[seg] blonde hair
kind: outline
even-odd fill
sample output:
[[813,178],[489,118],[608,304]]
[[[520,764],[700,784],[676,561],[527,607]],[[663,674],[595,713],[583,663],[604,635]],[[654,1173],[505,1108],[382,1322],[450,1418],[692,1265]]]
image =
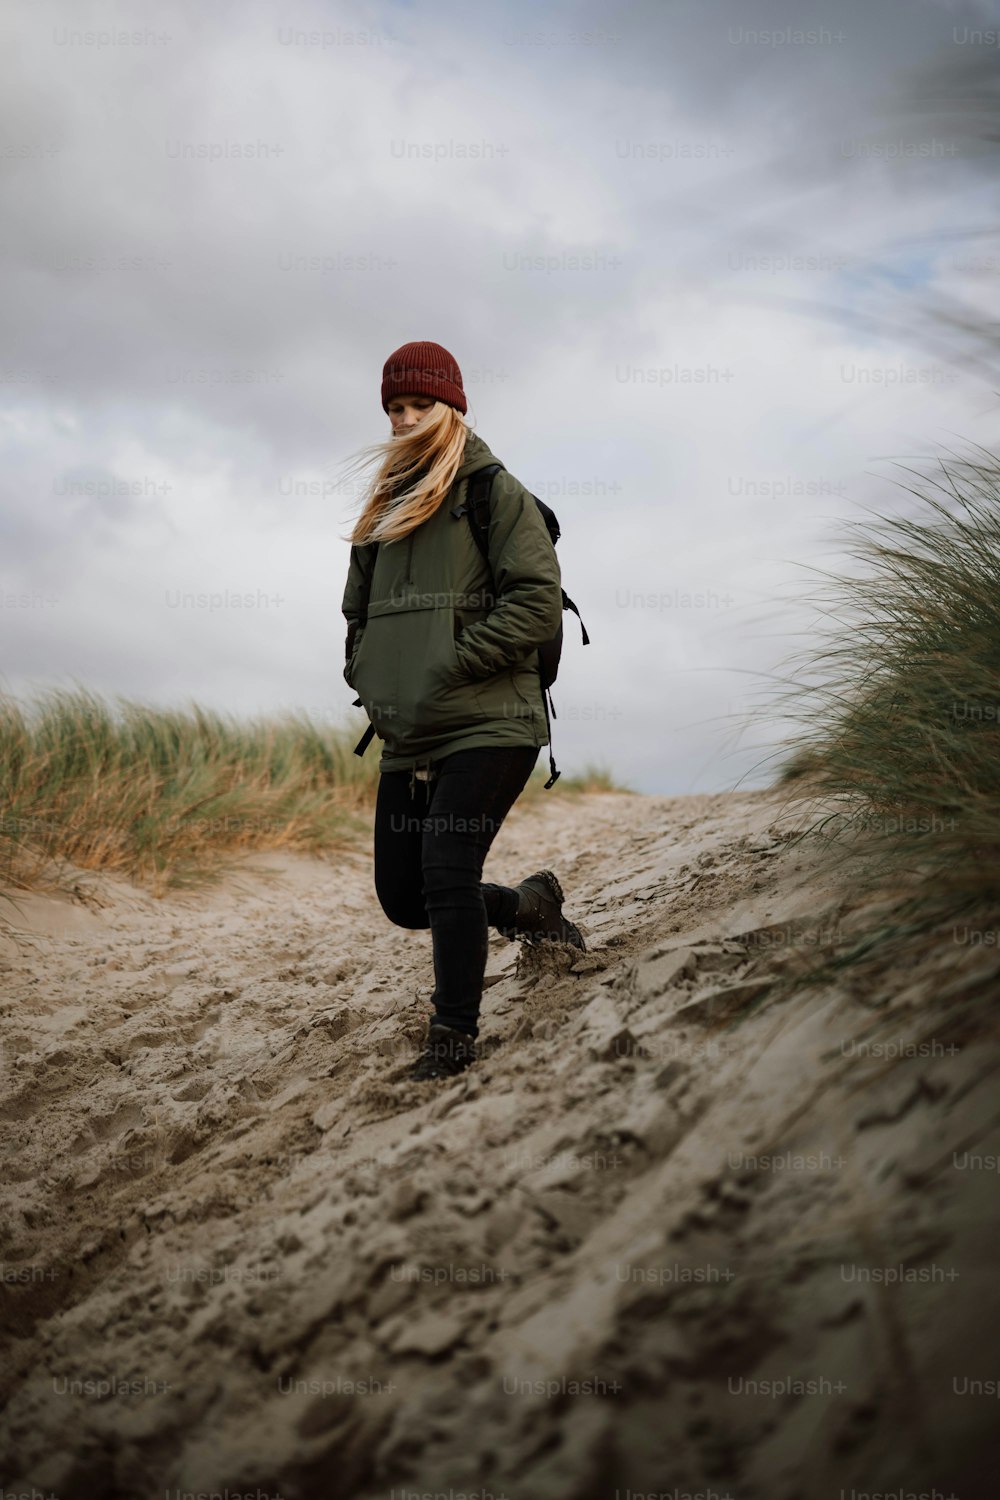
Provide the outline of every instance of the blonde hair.
[[366,467],[381,458],[381,465],[368,487],[359,513],[348,539],[355,545],[403,538],[435,512],[451,488],[461,462],[470,429],[458,411],[448,404],[437,400],[414,428],[379,443],[368,445],[348,467],[347,474]]

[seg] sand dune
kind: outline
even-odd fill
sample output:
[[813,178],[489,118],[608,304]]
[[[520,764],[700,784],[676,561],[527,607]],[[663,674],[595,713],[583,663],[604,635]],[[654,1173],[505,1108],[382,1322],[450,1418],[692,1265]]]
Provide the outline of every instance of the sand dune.
[[328,861],[256,855],[210,892],[158,901],[115,880],[81,873],[75,899],[20,894],[3,957],[3,1246],[3,1486],[69,1497],[132,1497],[209,1491],[333,1499],[424,1492],[594,1500],[632,1494],[803,1497],[937,1487],[964,1500],[994,1492],[997,1376],[985,1329],[996,1313],[998,1047],[987,1010],[949,1004],[956,972],[979,971],[984,1000],[997,994],[997,950],[959,942],[866,994],[844,981],[767,1003],[767,978],[858,918],[853,875],[793,838],[801,823],[773,791],[670,799],[605,794],[514,808],[490,855],[485,878],[512,883],[542,865],[557,870],[590,952],[491,942],[481,1033],[487,1055],[459,1080],[408,1082],[432,987],[430,935],[391,928],[375,900],[366,848]]

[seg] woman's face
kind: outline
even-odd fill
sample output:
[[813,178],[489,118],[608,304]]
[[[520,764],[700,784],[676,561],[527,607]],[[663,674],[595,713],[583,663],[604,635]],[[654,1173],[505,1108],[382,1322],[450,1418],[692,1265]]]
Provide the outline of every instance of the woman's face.
[[420,395],[405,395],[390,399],[387,408],[387,413],[390,419],[394,435],[402,434],[415,427],[435,404],[434,398]]

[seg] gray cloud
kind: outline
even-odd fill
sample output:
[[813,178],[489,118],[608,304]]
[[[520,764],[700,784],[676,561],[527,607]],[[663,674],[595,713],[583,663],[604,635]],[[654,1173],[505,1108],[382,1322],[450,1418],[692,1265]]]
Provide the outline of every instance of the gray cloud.
[[[896,503],[871,477],[873,454],[926,451],[958,431],[988,437],[982,390],[953,364],[970,342],[941,312],[992,290],[946,238],[994,193],[990,159],[968,136],[969,103],[988,87],[996,51],[961,36],[991,23],[988,7],[853,3],[809,10],[787,3],[471,8],[250,3],[145,7],[43,0],[11,23],[0,109],[4,195],[2,589],[61,601],[6,609],[5,681],[17,691],[75,676],[105,690],[252,712],[296,705],[354,722],[340,674],[346,524],[358,497],[336,485],[347,456],[386,431],[377,395],[383,359],[399,342],[434,337],[461,360],[476,426],[506,464],[560,513],[564,583],[580,604],[595,645],[581,652],[571,620],[556,701],[556,756],[565,768],[602,756],[650,791],[729,785],[760,757],[753,746],[727,755],[716,719],[745,704],[748,681],[772,671],[805,616],[781,589],[828,546],[836,520],[873,495]],[[170,595],[227,592],[285,598],[279,606],[171,609]],[[961,149],[940,159],[890,156],[893,138],[919,143],[937,131]],[[675,599],[712,591],[732,604],[621,607],[628,591]],[[761,606],[784,611],[764,632],[747,623]]]

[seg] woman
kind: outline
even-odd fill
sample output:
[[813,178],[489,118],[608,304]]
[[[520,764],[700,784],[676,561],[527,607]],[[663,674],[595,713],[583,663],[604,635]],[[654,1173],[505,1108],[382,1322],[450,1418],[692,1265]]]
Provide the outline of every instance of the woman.
[[436,984],[425,1049],[410,1075],[422,1080],[458,1074],[474,1060],[490,924],[507,936],[585,945],[577,928],[562,915],[562,889],[552,871],[539,871],[514,888],[481,883],[482,866],[496,832],[530,776],[540,749],[548,740],[535,648],[559,629],[562,607],[560,569],[547,528],[531,495],[504,470],[492,482],[489,566],[477,546],[463,507],[469,476],[498,460],[462,419],[468,409],[459,366],[442,346],[427,342],[406,344],[389,356],[383,369],[382,404],[392,423],[392,438],[365,451],[359,462],[382,459],[352,532],[350,565],[342,608],[348,623],[345,680],[357,693],[383,742],[374,831],[375,887],[384,912],[397,926],[431,929]]

